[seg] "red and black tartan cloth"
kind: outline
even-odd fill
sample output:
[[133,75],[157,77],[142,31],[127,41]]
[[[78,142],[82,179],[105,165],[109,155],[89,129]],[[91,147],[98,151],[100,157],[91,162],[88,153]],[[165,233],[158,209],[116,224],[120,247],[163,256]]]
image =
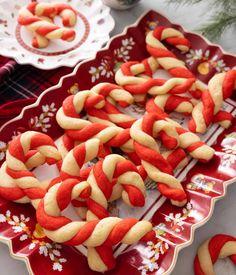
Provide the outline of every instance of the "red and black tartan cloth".
[[[30,104],[34,102],[41,93],[46,89],[58,83],[60,77],[71,72],[74,68],[63,67],[52,70],[41,70],[34,67],[30,65],[19,65],[13,60],[9,58],[0,56],[0,126],[10,119],[18,115],[23,107]],[[17,100],[19,102],[14,102]]]

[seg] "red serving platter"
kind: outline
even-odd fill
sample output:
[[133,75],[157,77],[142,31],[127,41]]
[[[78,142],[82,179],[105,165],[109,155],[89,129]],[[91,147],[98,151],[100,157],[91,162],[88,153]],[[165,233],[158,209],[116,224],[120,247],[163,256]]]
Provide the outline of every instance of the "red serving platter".
[[[118,246],[115,250],[117,257],[117,264],[115,269],[105,274],[123,274],[166,274],[170,273],[175,264],[179,250],[188,245],[193,241],[194,230],[210,219],[214,208],[215,201],[225,196],[227,185],[236,181],[236,124],[234,120],[231,128],[223,131],[219,126],[215,126],[206,140],[212,145],[216,151],[214,158],[207,164],[195,163],[190,167],[186,168],[183,182],[188,198],[188,204],[182,208],[173,206],[163,196],[158,196],[143,216],[149,217],[153,223],[157,236],[157,243],[142,243],[122,248]],[[145,33],[157,25],[173,27],[181,31],[191,41],[192,47],[189,53],[182,54],[172,49],[179,58],[185,61],[189,69],[201,80],[206,83],[215,73],[226,71],[236,66],[236,57],[230,54],[226,54],[219,46],[211,44],[198,34],[187,32],[180,26],[172,23],[165,17],[152,10],[144,14],[135,24],[130,26],[121,34],[110,40],[107,47],[97,52],[95,58],[83,62],[77,65],[72,73],[61,78],[58,84],[46,90],[39,98],[35,104],[26,107],[18,117],[5,124],[0,130],[0,162],[4,161],[8,142],[16,135],[28,130],[35,130],[44,132],[56,139],[60,137],[63,132],[57,124],[55,118],[56,111],[61,105],[65,97],[81,90],[88,89],[97,83],[105,81],[114,82],[114,73],[123,62],[130,60],[141,60],[148,56],[145,47]],[[35,210],[29,205],[18,204],[0,199],[0,241],[8,243],[12,256],[25,261],[29,272],[36,275],[47,274],[81,274],[86,275],[99,274],[90,270],[85,256],[75,248],[53,243],[45,237],[35,218]],[[236,104],[235,96],[227,101],[227,105],[232,113],[236,114]]]

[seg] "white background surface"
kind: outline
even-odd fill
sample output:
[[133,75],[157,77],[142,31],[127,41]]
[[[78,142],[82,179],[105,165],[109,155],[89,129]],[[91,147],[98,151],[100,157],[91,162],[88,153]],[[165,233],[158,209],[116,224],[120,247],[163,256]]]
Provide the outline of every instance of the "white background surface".
[[[190,275],[194,274],[193,269],[193,261],[198,247],[201,242],[213,235],[219,233],[223,233],[236,236],[236,224],[235,220],[236,204],[236,184],[232,184],[228,189],[227,196],[217,203],[215,209],[214,213],[210,221],[195,232],[194,243],[181,251],[178,257],[177,263],[172,274],[175,275]],[[175,5],[166,6],[165,1],[149,0],[143,0],[142,2],[132,9],[128,11],[112,11],[112,14],[116,22],[116,26],[112,34],[113,35],[121,32],[125,26],[132,23],[144,12],[149,9],[154,9],[166,16],[171,20],[183,25],[186,29],[191,30],[197,29],[203,21],[205,23],[213,11],[214,10],[205,8],[210,1],[204,1],[204,4],[198,4],[194,6],[177,8]],[[24,275],[28,274],[24,263],[20,261],[15,260],[10,257],[8,249],[6,245],[0,243],[0,275]],[[227,31],[218,42],[225,50],[236,54],[236,37],[234,31]],[[229,260],[219,260],[215,266],[216,275],[231,275],[236,274],[236,269]]]

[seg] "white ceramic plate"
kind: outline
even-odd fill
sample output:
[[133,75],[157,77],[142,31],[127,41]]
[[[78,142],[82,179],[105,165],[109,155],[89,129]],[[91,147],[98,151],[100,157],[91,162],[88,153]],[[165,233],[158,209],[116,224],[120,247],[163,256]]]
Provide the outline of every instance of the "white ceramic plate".
[[[20,64],[30,64],[38,68],[46,70],[64,66],[72,67],[81,60],[93,57],[97,50],[99,50],[109,39],[109,34],[114,27],[115,24],[113,19],[110,14],[110,9],[103,4],[101,0],[67,0],[72,7],[74,7],[77,12],[77,22],[74,28],[76,32],[76,37],[74,41],[70,42],[59,40],[50,41],[50,43],[48,47],[44,49],[36,49],[31,46],[31,42],[33,35],[17,23],[18,12],[21,7],[29,3],[29,0],[22,0],[18,1],[14,0],[0,0],[0,54],[4,56],[12,57]],[[54,2],[51,0],[47,0],[47,2]],[[55,23],[60,24],[59,20]],[[44,2],[40,0],[37,2]]]

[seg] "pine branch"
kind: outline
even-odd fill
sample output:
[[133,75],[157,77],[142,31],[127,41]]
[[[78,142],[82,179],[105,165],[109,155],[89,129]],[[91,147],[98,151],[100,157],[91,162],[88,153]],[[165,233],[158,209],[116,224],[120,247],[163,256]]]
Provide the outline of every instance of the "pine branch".
[[[230,11],[231,9],[236,8],[236,1],[234,0],[210,0],[210,4],[208,5],[212,8],[213,7],[217,9],[222,9],[222,8],[226,11]],[[205,0],[167,0],[168,4],[175,4],[179,6],[180,5],[192,5],[197,4],[204,1]]]
[[[197,30],[200,31],[205,35],[211,40],[215,40],[222,35],[226,28],[228,28],[232,27],[236,29],[236,0],[209,0],[208,4],[208,8],[211,9],[215,10],[215,15],[211,17],[209,21],[204,25]],[[175,3],[177,6],[182,5],[191,5],[203,2],[203,0],[167,0],[168,3],[171,4]]]
[[210,19],[209,22],[198,29],[198,31],[200,31],[211,40],[213,41],[220,37],[223,33],[226,28],[232,27],[236,29],[236,12],[231,11],[233,12],[229,14],[229,13],[224,12],[219,12]]
[[219,10],[230,11],[235,8],[236,8],[236,1],[234,0],[211,0],[212,5],[215,9]]

